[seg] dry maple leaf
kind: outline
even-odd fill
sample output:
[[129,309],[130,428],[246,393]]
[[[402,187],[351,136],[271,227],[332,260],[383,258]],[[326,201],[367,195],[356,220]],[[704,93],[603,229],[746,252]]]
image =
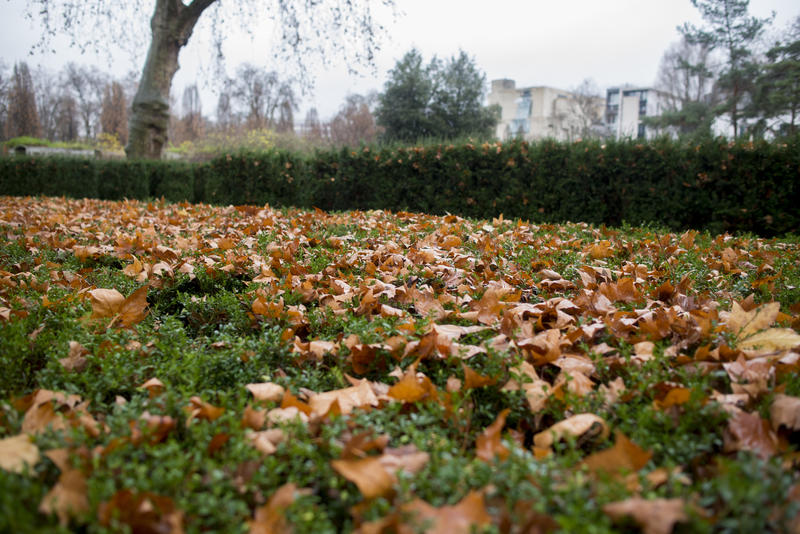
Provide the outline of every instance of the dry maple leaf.
[[110,326],[118,321],[121,326],[127,328],[142,321],[148,314],[146,297],[147,297],[148,286],[143,286],[126,298],[115,289],[96,289],[89,292],[92,308],[91,319],[106,318],[111,318]]
[[615,520],[627,517],[631,518],[641,527],[644,534],[670,534],[676,523],[687,521],[688,517],[685,511],[686,503],[681,499],[654,499],[650,500],[639,497],[633,497],[622,501],[612,502],[603,506],[603,511],[610,517]]
[[30,436],[26,434],[20,434],[9,438],[0,439],[0,469],[10,472],[17,473],[23,473],[27,468],[30,472],[39,460],[40,456],[39,450],[35,443],[33,443]]

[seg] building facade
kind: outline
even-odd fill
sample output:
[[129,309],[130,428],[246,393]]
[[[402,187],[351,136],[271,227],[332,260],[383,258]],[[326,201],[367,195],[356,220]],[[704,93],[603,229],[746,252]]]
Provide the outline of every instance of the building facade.
[[518,137],[527,140],[552,138],[563,141],[575,140],[590,133],[602,123],[605,101],[600,97],[590,97],[574,94],[568,91],[546,86],[537,86],[517,88],[514,80],[500,79],[491,81],[491,90],[488,96],[489,106],[498,105],[502,112],[495,132],[498,139],[505,140]]
[[648,87],[623,86],[606,89],[605,121],[610,135],[617,138],[651,139],[666,132],[654,126],[646,124],[645,117],[655,117],[660,115],[674,104],[674,100],[665,93]]

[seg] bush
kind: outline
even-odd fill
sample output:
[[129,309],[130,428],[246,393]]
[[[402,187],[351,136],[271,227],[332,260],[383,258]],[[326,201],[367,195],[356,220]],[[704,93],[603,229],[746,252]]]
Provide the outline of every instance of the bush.
[[535,143],[515,140],[504,143],[430,144],[416,147],[378,146],[324,150],[308,155],[282,150],[230,153],[204,163],[83,160],[52,157],[9,157],[0,159],[0,193],[12,195],[61,195],[110,199],[162,197],[172,201],[315,207],[327,210],[376,209],[405,210],[486,218],[502,215],[537,222],[577,221],[611,225],[652,223],[676,230],[691,228],[722,232],[748,232],[770,236],[799,231],[800,136],[783,143],[751,142],[729,143],[721,138],[694,145],[662,138],[648,143],[586,141],[569,144],[547,140]]

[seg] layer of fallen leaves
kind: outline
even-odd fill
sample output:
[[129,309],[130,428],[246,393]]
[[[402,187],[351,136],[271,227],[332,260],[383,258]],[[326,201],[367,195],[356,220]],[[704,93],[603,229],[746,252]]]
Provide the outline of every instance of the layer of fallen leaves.
[[[796,245],[720,236],[700,245],[696,231],[631,240],[620,232],[579,225],[544,227],[500,218],[490,222],[377,211],[335,214],[254,207],[221,207],[85,200],[1,198],[0,217],[4,238],[34,252],[44,250],[73,255],[90,266],[111,258],[138,288],[126,296],[114,287],[94,287],[84,272],[65,269],[58,263],[17,264],[0,274],[0,322],[18,321],[37,307],[86,305],[85,329],[95,333],[132,328],[151,319],[148,295],[199,273],[243,279],[249,288],[239,296],[254,325],[269,321],[284,326],[282,338],[295,356],[287,366],[339,357],[351,385],[330,391],[290,390],[270,380],[245,386],[251,399],[239,415],[252,448],[271,456],[287,440],[286,421],[317,427],[329,419],[400,403],[412,410],[417,403],[440,403],[448,414],[454,400],[478,388],[523,392],[536,427],[508,428],[508,408],[498,410],[493,423],[477,431],[467,453],[489,463],[506,460],[515,448],[525,448],[536,462],[558,453],[560,442],[576,443],[587,451],[576,466],[597,482],[610,479],[627,486],[631,496],[601,508],[612,521],[631,521],[647,533],[667,533],[691,515],[713,519],[713,512],[686,498],[647,498],[642,492],[642,476],[655,488],[689,466],[653,466],[652,454],[595,413],[575,413],[570,402],[601,391],[608,407],[634,396],[622,378],[601,377],[597,365],[612,369],[637,368],[659,358],[677,370],[721,374],[720,389],[704,393],[705,403],[716,403],[728,413],[721,456],[747,450],[765,459],[781,458],[789,471],[798,459],[792,440],[800,429],[800,398],[785,394],[785,382],[800,366],[799,305],[783,306],[768,297],[778,289],[788,291],[775,264],[784,255],[799,257]],[[106,526],[125,524],[135,531],[182,532],[187,518],[172,497],[121,487],[110,500],[90,506],[87,490],[94,460],[121,442],[158,444],[182,425],[203,425],[222,417],[226,410],[195,395],[185,399],[182,419],[144,412],[125,435],[114,435],[96,414],[104,412],[73,393],[34,389],[4,400],[22,417],[20,428],[1,427],[0,470],[30,475],[44,456],[55,462],[61,473],[40,503],[40,514],[54,514],[62,525],[94,521]],[[398,500],[398,478],[414,478],[431,460],[429,452],[395,442],[398,436],[367,432],[343,437],[343,453],[330,464],[337,474],[352,483],[366,503],[382,497],[393,505],[381,519],[364,521],[356,508],[352,519],[360,532],[412,532],[421,527],[431,532],[463,532],[493,523],[504,531],[545,532],[557,526],[553,519],[523,506],[518,515],[529,523],[515,526],[488,500],[494,489],[489,486],[466,493],[455,504],[436,507],[419,498]],[[392,320],[398,333],[372,343],[347,332],[329,340],[310,337],[309,313],[317,308],[334,316]],[[313,491],[288,482],[279,488],[269,488],[247,522],[250,533],[283,532],[292,528],[284,512],[296,499]],[[36,438],[44,432],[68,433],[78,430],[103,440],[94,451],[40,450]],[[683,383],[660,383],[653,405],[680,418],[693,393]],[[90,351],[75,340],[59,361],[67,372],[85,373]],[[437,384],[420,370],[423,361],[461,361],[445,384]],[[472,367],[473,357],[489,354],[500,358],[504,372],[489,376]],[[139,386],[155,402],[166,388],[156,375]],[[694,256],[706,269],[699,275],[680,271],[684,256]],[[213,456],[231,437],[221,432],[208,443],[205,453]],[[555,402],[566,406],[558,418],[535,418]],[[731,281],[744,281],[748,295],[732,293]],[[53,287],[68,291],[59,303],[49,300]],[[375,368],[387,356],[396,364]]]

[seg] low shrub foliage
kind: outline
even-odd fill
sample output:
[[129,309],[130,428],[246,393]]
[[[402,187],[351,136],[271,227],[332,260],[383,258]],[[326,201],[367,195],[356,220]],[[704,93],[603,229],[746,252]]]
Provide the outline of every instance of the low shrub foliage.
[[568,144],[551,141],[472,144],[468,142],[412,146],[367,146],[319,151],[311,155],[283,151],[234,153],[221,156],[208,163],[135,162],[13,157],[0,159],[0,193],[14,195],[60,195],[109,199],[146,199],[150,198],[218,204],[272,204],[329,210],[386,209],[490,218],[501,215],[542,223],[574,221],[611,225],[651,223],[674,230],[699,229],[714,232],[748,232],[764,236],[785,235],[800,230],[800,136],[780,143],[709,140],[697,145],[663,139],[643,143],[586,141]]
[[[793,532],[800,523],[798,457],[800,429],[800,246],[796,238],[770,239],[626,225],[618,228],[580,223],[550,224],[378,210],[344,212],[270,207],[56,198],[0,197],[0,532],[456,532]],[[142,163],[138,170],[159,188],[172,179],[148,173],[174,168]],[[294,193],[259,186],[250,174],[252,197]],[[124,186],[109,172],[104,188],[119,196]],[[288,173],[296,164],[287,158],[273,167]],[[211,181],[203,186],[227,196],[231,191]],[[239,168],[245,164],[232,158],[224,163]],[[563,159],[564,146],[549,157]]]

